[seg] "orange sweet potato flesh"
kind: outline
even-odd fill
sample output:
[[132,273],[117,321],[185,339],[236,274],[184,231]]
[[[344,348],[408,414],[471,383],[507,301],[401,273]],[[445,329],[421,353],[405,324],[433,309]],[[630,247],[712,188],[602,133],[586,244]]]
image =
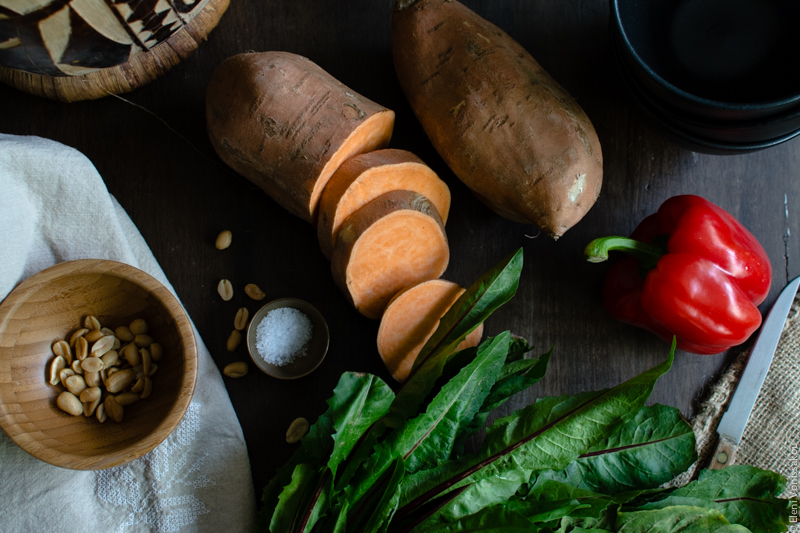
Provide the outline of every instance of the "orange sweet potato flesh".
[[317,225],[319,244],[325,256],[330,259],[337,234],[343,222],[353,213],[370,201],[387,192],[398,190],[408,190],[416,192],[428,198],[436,208],[444,225],[447,221],[451,198],[449,188],[421,159],[407,151],[395,149],[384,149],[358,155],[344,162],[329,180],[320,198]]
[[601,190],[603,171],[601,147],[592,123],[577,103],[520,45],[504,32],[455,0],[399,0],[394,11],[392,25],[392,44],[395,69],[403,91],[432,144],[455,174],[488,206],[502,216],[518,222],[537,225],[546,233],[556,239],[579,221],[594,204]]
[[449,260],[449,247],[443,224],[437,210],[427,198],[411,191],[393,191],[384,194],[364,205],[346,220],[338,234],[331,261],[331,267],[334,280],[351,303],[360,313],[369,318],[379,319],[388,303],[394,295],[406,287],[428,280],[440,277],[447,267]]
[[311,223],[315,223],[319,198],[329,178],[344,161],[357,154],[385,147],[390,141],[394,124],[394,113],[348,88],[318,66],[304,57],[286,52],[242,53],[227,59],[216,69],[207,87],[206,104],[207,129],[213,147],[224,162],[261,188],[280,205],[291,213]]
[[[390,302],[383,314],[378,331],[377,342],[378,351],[385,365],[394,378],[400,382],[405,381],[420,351],[438,326],[441,318],[465,290],[457,284],[447,280],[437,279],[420,283],[397,294]],[[458,350],[478,345],[483,333],[482,323],[458,345]]]

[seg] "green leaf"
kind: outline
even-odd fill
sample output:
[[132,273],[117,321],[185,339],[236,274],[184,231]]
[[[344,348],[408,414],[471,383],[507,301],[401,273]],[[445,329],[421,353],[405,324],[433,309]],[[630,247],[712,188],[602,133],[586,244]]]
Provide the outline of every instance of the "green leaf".
[[428,531],[432,533],[476,533],[480,532],[489,533],[535,533],[539,530],[530,522],[522,516],[516,513],[497,506],[466,517],[452,524],[446,524]]
[[688,469],[696,459],[695,435],[692,429],[677,409],[661,405],[654,405],[640,410],[635,417],[626,423],[615,433],[595,446],[561,471],[545,471],[538,476],[543,479],[551,479],[598,493],[610,494],[658,487]]
[[385,421],[388,427],[397,427],[405,420],[416,413],[420,404],[431,390],[439,377],[448,358],[463,339],[476,327],[483,322],[499,307],[511,299],[517,290],[523,262],[523,253],[521,249],[502,261],[468,288],[441,319],[438,327],[421,350],[407,379],[401,387]]
[[640,509],[658,509],[669,506],[685,504],[712,508],[721,512],[729,522],[742,525],[751,530],[766,533],[786,531],[792,507],[797,505],[797,499],[782,499],[777,497],[785,490],[786,481],[780,474],[763,470],[747,465],[733,465],[720,470],[703,470],[697,480],[671,492],[667,498],[644,505]]
[[310,499],[309,488],[317,479],[317,469],[307,464],[298,464],[294,470],[290,483],[284,487],[279,496],[279,500],[274,513],[271,517],[270,530],[272,533],[293,531],[296,526],[297,517],[300,507]]
[[718,510],[689,506],[672,506],[657,510],[624,512],[618,512],[616,525],[618,533],[707,533],[711,532],[720,533],[747,533],[751,530],[739,525],[732,525]]
[[387,413],[395,395],[388,385],[378,377],[368,374],[344,373],[333,397],[337,399],[337,408],[331,411],[332,424],[335,431],[333,438],[336,442],[328,464],[335,478],[338,466],[349,457],[350,453],[365,433],[373,424]]
[[[322,515],[328,509],[319,507],[323,503],[329,503],[332,496],[332,485],[327,483],[335,476],[338,466],[347,456],[358,441],[366,428],[385,415],[394,396],[390,388],[375,375],[348,373],[342,375],[328,403],[328,409],[315,423],[301,441],[300,446],[287,463],[266,486],[262,497],[264,505],[260,513],[259,530],[264,531],[264,525],[273,521],[278,508],[278,494],[291,480],[297,465],[306,464],[317,470],[321,464],[327,464],[328,474],[316,476],[317,483],[326,482],[325,487],[317,487],[308,501],[310,508],[305,511],[309,518]],[[286,533],[289,529],[280,531]]]
[[[526,389],[540,380],[545,374],[552,353],[552,349],[538,359],[521,359],[505,364],[499,376],[478,412],[471,420],[465,419],[458,431],[458,435],[454,447],[456,456],[463,456],[466,439],[483,428],[491,412],[505,404],[512,396]],[[511,349],[508,357],[512,357]]]
[[347,498],[352,502],[359,502],[352,507],[359,510],[364,509],[376,490],[381,490],[385,483],[386,471],[391,462],[397,459],[405,462],[406,471],[413,472],[422,467],[429,468],[449,458],[460,419],[472,417],[484,400],[501,369],[508,351],[510,334],[504,333],[487,342],[481,344],[477,357],[442,388],[424,413],[409,421],[389,435],[387,439],[378,446],[354,480],[354,486],[347,491]]
[[560,470],[616,431],[619,426],[641,409],[649,396],[657,379],[670,369],[674,356],[674,343],[668,359],[662,364],[611,389],[555,398],[544,398],[509,417],[497,421],[488,431],[482,450],[476,457],[443,464],[439,468],[412,476],[404,485],[398,517],[404,518],[413,514],[422,515],[422,505],[434,508],[423,516],[429,525],[445,522],[451,522],[478,511],[483,507],[504,501],[513,495],[522,483],[526,483],[534,472],[549,469]]

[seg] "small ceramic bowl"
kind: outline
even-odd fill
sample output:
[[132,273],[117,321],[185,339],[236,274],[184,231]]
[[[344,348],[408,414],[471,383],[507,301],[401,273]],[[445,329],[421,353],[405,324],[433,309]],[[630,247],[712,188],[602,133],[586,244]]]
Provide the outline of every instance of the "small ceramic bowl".
[[678,2],[674,0],[611,0],[611,28],[629,70],[646,91],[665,104],[703,119],[741,121],[759,119],[783,113],[800,104],[800,71],[794,67],[800,44],[795,35],[795,29],[800,22],[800,3],[793,0],[689,0]]
[[[175,296],[152,276],[130,265],[106,260],[87,259],[65,262],[35,274],[16,287],[0,305],[0,426],[16,444],[32,455],[51,464],[69,469],[96,470],[123,465],[150,452],[176,428],[190,404],[197,378],[197,345],[189,319]],[[71,334],[79,329],[87,315],[95,316],[103,326],[113,329],[130,323],[137,318],[143,318],[149,325],[148,334],[163,346],[164,352],[153,379],[153,389],[150,397],[125,407],[123,422],[117,423],[108,418],[102,425],[95,417],[72,416],[60,410],[55,401],[65,387],[48,383],[48,368],[54,357],[51,346],[57,339],[69,340]]]
[[[314,371],[322,362],[326,356],[329,344],[329,333],[326,321],[319,311],[312,305],[302,300],[293,298],[284,298],[272,301],[265,305],[254,314],[247,329],[247,345],[251,358],[258,368],[268,375],[280,379],[296,379],[307,375]],[[311,338],[306,348],[306,355],[294,359],[291,363],[281,366],[268,363],[258,352],[256,334],[258,326],[270,311],[285,307],[293,308],[305,314],[310,320],[312,325]]]

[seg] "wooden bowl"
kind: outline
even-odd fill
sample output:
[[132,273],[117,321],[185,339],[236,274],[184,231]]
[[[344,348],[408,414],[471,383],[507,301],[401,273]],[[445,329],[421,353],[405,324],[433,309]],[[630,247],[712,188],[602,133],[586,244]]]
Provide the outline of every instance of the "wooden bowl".
[[[105,260],[86,259],[63,263],[42,271],[22,282],[0,305],[0,426],[13,441],[30,454],[48,463],[65,468],[84,470],[104,469],[125,464],[150,452],[172,432],[181,420],[191,400],[197,377],[197,346],[190,322],[181,305],[169,290],[145,272],[126,264]],[[123,421],[115,424],[110,418],[101,424],[95,417],[71,416],[56,407],[56,399],[65,387],[49,385],[47,371],[54,356],[51,347],[55,340],[66,339],[81,326],[86,315],[95,315],[103,326],[114,329],[141,317],[147,321],[150,335],[165,349],[153,378],[153,391],[150,397],[126,407]]]
[[[268,375],[280,379],[288,380],[303,377],[314,371],[322,362],[326,356],[329,344],[329,331],[325,320],[321,313],[313,306],[303,300],[292,298],[284,298],[271,301],[255,313],[249,324],[246,337],[247,345],[251,358],[258,368]],[[312,326],[311,338],[308,343],[306,355],[295,359],[290,363],[284,366],[279,366],[266,362],[257,349],[256,331],[259,324],[270,311],[285,307],[291,307],[305,314],[311,322]]]

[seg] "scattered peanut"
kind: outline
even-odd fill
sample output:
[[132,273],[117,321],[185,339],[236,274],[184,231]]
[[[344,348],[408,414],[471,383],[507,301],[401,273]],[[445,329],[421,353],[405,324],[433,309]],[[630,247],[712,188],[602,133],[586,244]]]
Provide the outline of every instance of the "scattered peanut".
[[101,400],[98,396],[98,398],[91,402],[83,402],[83,413],[85,417],[89,417],[93,415],[100,404]]
[[286,433],[286,443],[295,443],[301,440],[309,430],[309,422],[305,418],[301,417],[294,420],[289,427]]
[[79,398],[82,403],[92,402],[101,398],[102,392],[100,388],[96,386],[88,388],[81,392]]
[[233,296],[233,287],[230,281],[226,279],[222,279],[219,283],[217,289],[218,293],[224,301],[229,301]]
[[234,324],[235,329],[240,331],[244,330],[247,324],[249,317],[249,310],[244,307],[238,310],[235,317]]
[[100,372],[90,372],[88,371],[84,373],[84,379],[88,387],[95,387],[100,385],[101,381]]
[[66,378],[72,375],[75,375],[75,372],[70,368],[63,368],[59,373],[59,381],[63,384],[66,380]]
[[106,383],[106,389],[111,393],[117,393],[122,391],[133,383],[135,379],[135,372],[131,369],[125,369],[127,370],[122,370],[108,376]]
[[70,392],[64,391],[58,396],[57,401],[58,407],[70,415],[77,416],[83,412],[83,406],[77,397]]
[[152,391],[152,381],[148,376],[144,378],[144,383],[142,392],[139,399],[146,399],[151,395]]
[[242,335],[241,331],[234,329],[231,333],[227,341],[226,347],[229,352],[233,352],[238,348],[241,343]]
[[223,374],[228,377],[235,378],[239,378],[244,376],[249,372],[249,367],[247,363],[243,361],[239,361],[237,362],[231,363],[225,366],[223,370]]
[[74,374],[83,374],[84,372],[81,366],[81,360],[75,359],[72,364],[71,369],[73,370]]
[[250,298],[254,300],[259,301],[265,298],[266,294],[256,285],[251,283],[245,286],[245,292]]
[[124,357],[130,366],[136,366],[140,364],[141,360],[138,347],[135,343],[131,343],[127,345],[122,349],[123,358]]
[[231,245],[232,239],[232,234],[229,230],[225,230],[220,232],[216,239],[215,245],[217,249],[222,250],[227,249]]

